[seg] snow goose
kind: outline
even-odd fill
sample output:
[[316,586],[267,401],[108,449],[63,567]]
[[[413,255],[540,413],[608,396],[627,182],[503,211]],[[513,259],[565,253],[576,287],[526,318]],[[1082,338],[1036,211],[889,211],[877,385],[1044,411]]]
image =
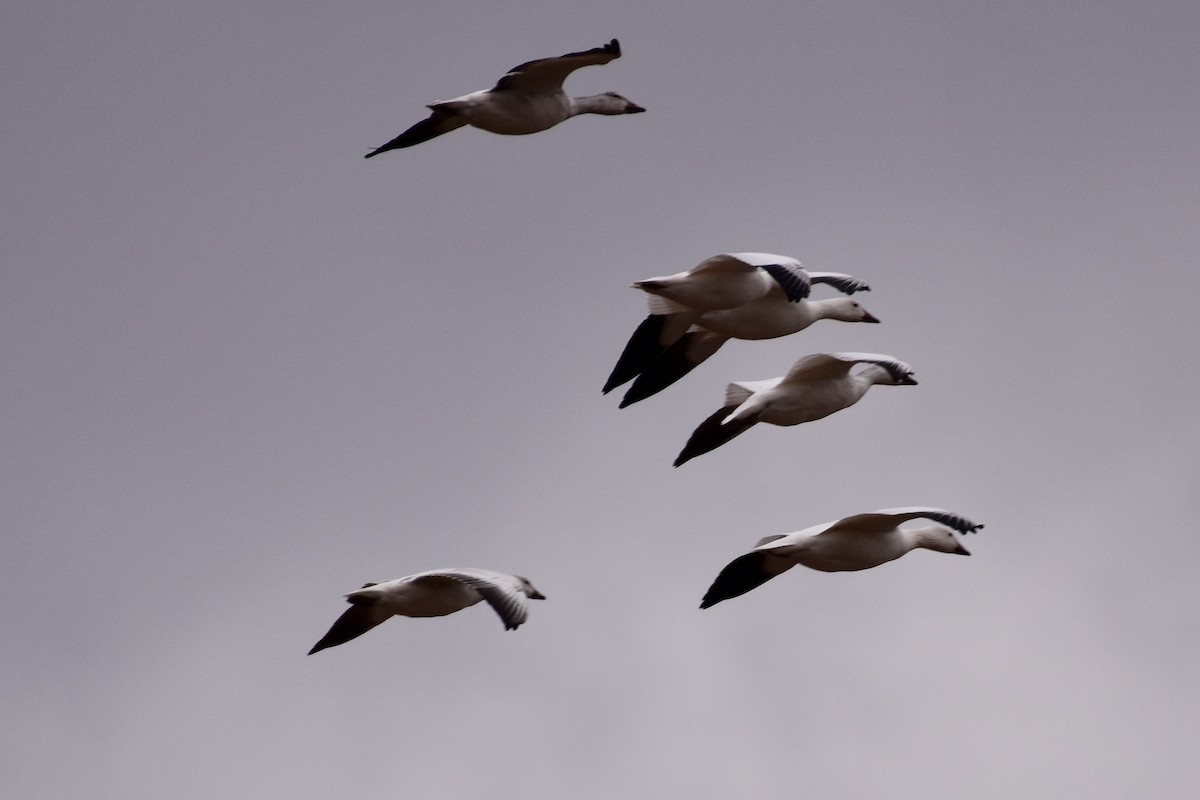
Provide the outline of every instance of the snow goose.
[[771,294],[737,308],[706,312],[698,316],[682,335],[675,335],[687,313],[649,315],[635,331],[605,386],[605,393],[633,378],[633,382],[618,406],[622,408],[658,393],[683,377],[714,354],[730,339],[756,340],[782,337],[803,330],[818,320],[827,319],[848,322],[879,323],[878,319],[853,298],[838,298],[789,301],[780,294]]
[[474,568],[453,568],[428,571],[380,583],[367,583],[360,589],[345,595],[351,606],[335,622],[326,634],[314,645],[309,654],[350,641],[395,615],[414,617],[427,617],[448,615],[486,600],[501,618],[507,630],[515,629],[525,622],[528,612],[526,599],[545,599],[526,578],[490,570]]
[[619,44],[615,38],[609,44],[589,50],[526,62],[512,69],[491,89],[474,92],[457,98],[428,105],[431,115],[365,156],[369,158],[391,150],[413,146],[467,125],[498,134],[519,135],[543,131],[579,114],[617,115],[639,113],[646,110],[614,92],[571,98],[563,92],[562,83],[574,71],[584,66],[606,64],[622,55]]
[[[801,357],[786,375],[768,380],[728,383],[724,406],[702,422],[693,433],[674,463],[676,467],[724,444],[759,422],[783,426],[795,425],[823,418],[852,405],[862,398],[872,385],[917,385],[912,368],[907,364],[889,355],[866,353],[822,353]],[[865,364],[866,368],[854,374],[850,371],[856,364]]]
[[[701,608],[708,608],[722,601],[744,594],[798,564],[825,572],[864,570],[894,560],[914,549],[921,548],[947,553],[971,555],[952,534],[974,532],[984,527],[958,514],[941,509],[924,507],[901,507],[854,515],[788,534],[768,536],[760,540],[752,551],[735,559],[723,568],[702,599]],[[920,518],[930,519],[937,525],[902,530],[901,523]]]
[[715,255],[688,272],[636,282],[633,286],[649,292],[650,315],[634,331],[603,388],[604,394],[631,380],[635,380],[620,404],[622,408],[667,388],[716,352],[729,339],[769,339],[796,333],[820,319],[878,323],[877,319],[853,299],[808,300],[812,284],[825,283],[847,294],[870,290],[868,284],[843,273],[809,272],[795,258],[758,253]]

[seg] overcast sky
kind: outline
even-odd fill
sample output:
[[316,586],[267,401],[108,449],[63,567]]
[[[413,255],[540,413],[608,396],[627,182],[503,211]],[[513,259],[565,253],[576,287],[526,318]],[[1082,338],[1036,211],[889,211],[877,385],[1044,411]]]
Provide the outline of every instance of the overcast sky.
[[[4,188],[0,320],[2,490],[0,795],[15,798],[413,797],[572,798],[1085,798],[1180,797],[1200,780],[1200,657],[1195,500],[1199,485],[1195,299],[1200,295],[1200,4],[1179,2],[714,2],[314,3],[49,2],[10,6],[0,27]],[[778,341],[733,343],[663,394],[623,410],[599,389],[647,306],[630,281],[683,270],[716,252],[777,252],[870,282],[862,301],[882,325],[823,323]],[[801,569],[701,613],[698,600],[721,567],[762,537],[896,504],[946,507],[986,524],[963,558],[922,551],[865,573],[824,574]],[[597,46],[616,36],[625,55],[570,77],[572,94],[616,90],[649,110],[640,116],[579,118],[532,137],[501,137],[469,129],[364,162],[362,155],[424,116],[424,104],[484,88],[522,61]],[[918,387],[876,387],[857,407],[800,428],[760,427],[677,470],[670,464],[696,424],[721,404],[725,382],[780,376],[799,355],[825,351],[882,351],[914,365]],[[548,598],[512,633],[484,606],[436,620],[396,619],[343,646],[305,657],[360,584],[445,566],[479,566],[527,575]]]

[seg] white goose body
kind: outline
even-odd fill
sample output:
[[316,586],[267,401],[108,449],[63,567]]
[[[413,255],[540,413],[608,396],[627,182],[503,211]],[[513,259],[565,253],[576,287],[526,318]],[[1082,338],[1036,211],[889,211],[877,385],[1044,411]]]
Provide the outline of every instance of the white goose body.
[[764,297],[777,286],[768,273],[756,270],[743,270],[740,264],[726,268],[726,264],[709,259],[693,270],[672,275],[650,278],[635,282],[630,286],[668,299],[688,309],[702,311],[734,308]]
[[392,614],[413,617],[425,617],[444,616],[464,609],[483,601],[483,595],[477,590],[461,580],[445,577],[445,571],[433,571],[423,574],[382,582],[348,594],[347,598],[352,601],[370,600],[375,607]]
[[582,114],[617,115],[639,113],[646,110],[613,92],[573,98],[563,92],[562,83],[574,70],[590,65],[606,64],[622,55],[616,39],[604,46],[557,57],[534,60],[514,67],[491,89],[478,91],[453,99],[430,104],[431,115],[365,156],[369,158],[394,149],[410,147],[467,125],[501,135],[524,135],[544,131],[574,116]]
[[[869,363],[862,371],[831,376],[794,378],[789,380],[790,375],[758,382],[737,382],[728,395],[733,402],[740,396],[747,396],[724,420],[725,425],[743,419],[757,418],[757,421],[780,426],[792,426],[821,419],[856,403],[876,384],[896,384],[894,373],[876,363]],[[891,358],[873,354],[819,354],[833,356],[843,362],[862,363],[866,357]],[[905,384],[916,385],[909,368]]]
[[[785,376],[759,381],[744,381],[727,384],[725,404],[701,423],[695,430],[674,463],[677,467],[726,443],[760,422],[781,426],[792,426],[821,419],[858,402],[873,385],[917,385],[911,366],[891,356],[871,353],[823,353],[806,356],[798,360]],[[866,367],[857,373],[852,373],[851,369],[860,363]]]
[[874,567],[898,558],[916,548],[926,528],[904,530],[896,528],[866,537],[859,531],[840,530],[833,527],[832,522],[788,535],[779,540],[762,546],[761,552],[771,557],[782,559],[790,565],[799,564],[815,570],[828,572],[857,571]]
[[478,568],[450,568],[428,571],[379,583],[369,583],[345,596],[351,607],[342,614],[326,634],[310,651],[310,655],[323,649],[341,644],[359,636],[393,616],[433,617],[451,614],[486,600],[501,618],[506,629],[516,629],[527,619],[527,599],[545,599],[528,580],[519,576]]
[[[724,600],[744,594],[798,564],[824,572],[855,571],[868,569],[896,559],[915,549],[922,548],[952,554],[971,555],[953,535],[974,532],[985,527],[953,512],[929,507],[901,507],[854,515],[787,534],[762,538],[752,551],[734,560],[723,569],[703,598],[700,608],[707,608]],[[900,528],[905,521],[925,518],[941,524],[910,529]]]
[[563,92],[532,94],[486,90],[475,92],[453,100],[437,102],[428,106],[431,110],[453,114],[463,124],[500,135],[525,135],[547,130],[574,115],[571,99]]

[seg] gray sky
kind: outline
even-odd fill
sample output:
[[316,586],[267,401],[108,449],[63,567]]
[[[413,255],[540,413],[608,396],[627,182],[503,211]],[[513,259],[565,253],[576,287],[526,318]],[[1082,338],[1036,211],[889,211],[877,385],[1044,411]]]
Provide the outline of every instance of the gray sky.
[[[0,617],[4,633],[0,795],[35,798],[470,796],[577,799],[764,796],[970,798],[1179,796],[1200,779],[1195,500],[1200,478],[1193,356],[1200,207],[1200,7],[1193,3],[671,3],[426,3],[171,4],[118,1],[102,4],[22,3],[3,14],[3,220]],[[883,325],[820,324],[791,338],[731,344],[667,392],[622,411],[599,389],[646,305],[630,281],[685,269],[715,252],[772,251],[870,282],[863,302]],[[763,536],[889,505],[940,505],[986,523],[965,560],[922,551],[869,572],[829,575],[798,569],[745,596],[700,613],[697,603],[718,569]],[[570,78],[573,94],[615,90],[649,109],[643,116],[577,119],[534,137],[500,137],[470,129],[365,162],[361,155],[423,117],[423,104],[484,88],[518,62],[599,45],[616,35],[625,56]],[[919,387],[878,387],[851,410],[803,427],[757,429],[677,470],[669,465],[695,425],[720,404],[726,381],[779,376],[800,354],[851,350],[887,352],[915,366]],[[361,583],[443,566],[481,566],[528,575],[549,598],[512,634],[484,607],[435,621],[398,619],[343,647],[304,657]]]

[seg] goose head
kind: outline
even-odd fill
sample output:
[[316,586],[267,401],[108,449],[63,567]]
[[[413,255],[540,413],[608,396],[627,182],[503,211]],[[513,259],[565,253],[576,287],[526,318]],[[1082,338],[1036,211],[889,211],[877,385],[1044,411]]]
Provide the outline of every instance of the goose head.
[[970,555],[970,553],[954,535],[953,531],[948,528],[940,526],[931,526],[913,531],[916,546],[940,552],[962,555]]
[[894,385],[918,385],[914,372],[911,368],[901,362],[897,362],[890,368],[884,368],[887,373],[886,377],[878,382]]
[[832,319],[849,322],[857,322],[877,323],[881,321],[869,312],[857,301],[851,298],[835,298],[827,302],[827,316]]
[[538,591],[527,578],[520,576],[516,576],[519,580],[521,584],[520,589],[528,598],[540,600],[545,599],[545,596]]
[[642,113],[647,109],[635,104],[619,94],[612,92],[605,92],[597,95],[575,98],[572,102],[574,114],[588,113],[606,115],[616,115]]

